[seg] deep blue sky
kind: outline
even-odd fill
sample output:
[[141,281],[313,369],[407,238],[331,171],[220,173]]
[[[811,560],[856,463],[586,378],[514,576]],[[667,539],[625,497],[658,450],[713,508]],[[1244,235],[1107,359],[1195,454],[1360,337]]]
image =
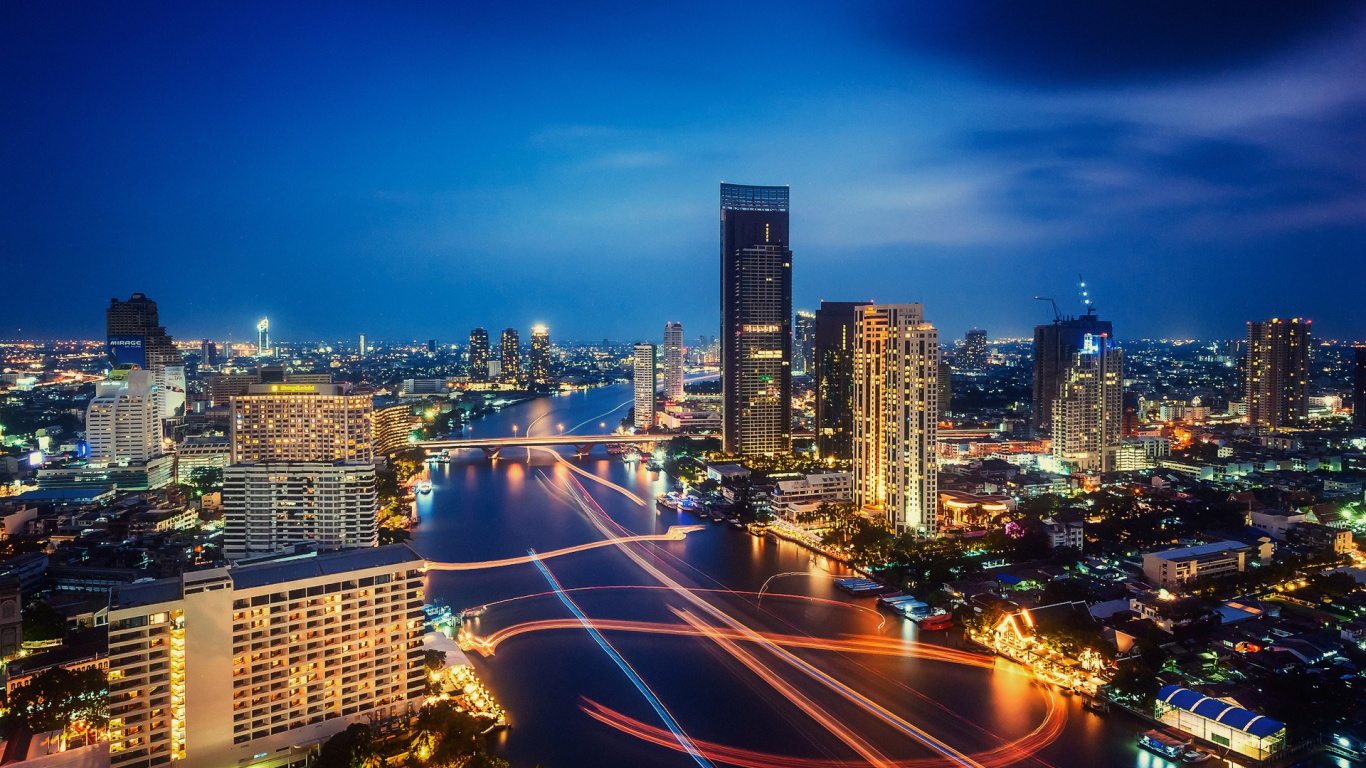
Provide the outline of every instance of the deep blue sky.
[[1305,314],[1325,337],[1366,339],[1366,19],[1353,2],[909,0],[886,4],[680,3],[665,11],[627,2],[585,10],[526,3],[3,3],[0,18],[0,338],[100,337],[107,299],[142,290],[160,303],[163,321],[177,338],[244,336],[267,314],[280,338],[462,338],[476,324],[492,329],[546,322],[558,338],[653,338],[678,319],[690,338],[717,329],[718,181],[791,185],[796,307],[814,307],[819,300],[921,301],[947,337],[976,324],[996,336],[1023,333],[1052,314],[1031,297],[1050,294],[1074,311],[1078,271],[1121,337],[1240,337],[1247,319]]

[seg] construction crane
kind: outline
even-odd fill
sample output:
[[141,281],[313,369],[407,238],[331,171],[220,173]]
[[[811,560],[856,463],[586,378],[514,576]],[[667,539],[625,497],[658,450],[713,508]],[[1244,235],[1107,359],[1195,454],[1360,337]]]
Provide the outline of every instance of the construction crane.
[[1045,301],[1050,302],[1054,310],[1055,316],[1054,323],[1061,323],[1062,319],[1062,315],[1055,300],[1050,298],[1035,296],[1034,299],[1040,301]]
[[1081,302],[1086,309],[1088,315],[1094,312],[1094,308],[1090,299],[1083,276],[1080,272],[1078,275],[1079,285],[1078,289]]

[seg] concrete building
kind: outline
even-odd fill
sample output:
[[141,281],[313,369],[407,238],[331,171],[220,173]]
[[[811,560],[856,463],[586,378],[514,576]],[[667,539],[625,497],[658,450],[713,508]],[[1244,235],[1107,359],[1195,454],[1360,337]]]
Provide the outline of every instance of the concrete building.
[[798,310],[793,323],[792,369],[794,373],[805,374],[810,374],[814,366],[814,354],[816,313],[805,310]]
[[816,444],[819,455],[823,458],[853,459],[854,364],[856,312],[861,302],[822,302],[816,314],[812,369],[815,393],[815,422]]
[[1066,380],[1066,375],[1076,353],[1084,348],[1086,336],[1102,336],[1114,339],[1111,321],[1101,321],[1094,313],[1089,313],[1078,317],[1057,317],[1052,324],[1035,327],[1033,350],[1033,428],[1035,437],[1050,437],[1053,429],[1053,406]]
[[986,369],[988,364],[987,331],[979,329],[973,329],[966,333],[964,347],[955,361],[960,368],[971,371],[982,371]]
[[634,427],[643,430],[655,425],[656,377],[656,350],[652,343],[639,343],[634,345],[633,354]]
[[161,391],[151,370],[131,370],[123,380],[110,380],[96,383],[96,393],[86,410],[86,437],[89,447],[89,459],[92,464],[123,464],[144,463],[163,454]]
[[720,193],[721,243],[722,406],[724,451],[733,455],[759,455],[785,453],[791,449],[791,383],[792,257],[788,230],[789,191],[787,186],[748,186],[722,183]]
[[853,474],[844,472],[830,472],[807,475],[801,479],[777,481],[773,491],[772,509],[774,513],[790,520],[795,520],[796,515],[805,511],[814,511],[826,502],[848,502],[853,500]]
[[517,381],[521,374],[521,361],[519,337],[518,330],[511,328],[507,328],[502,331],[500,342],[501,372],[503,378],[508,381]]
[[133,293],[127,302],[112,298],[106,312],[107,348],[112,366],[131,362],[146,370],[152,371],[158,383],[165,384],[164,375],[166,367],[183,366],[183,357],[175,346],[172,338],[160,324],[157,304],[141,293]]
[[1052,455],[1063,464],[1080,472],[1107,472],[1115,470],[1116,451],[1121,440],[1123,388],[1123,357],[1110,335],[1103,334],[1084,334],[1081,347],[1074,352],[1068,365],[1064,368],[1052,409]]
[[670,410],[660,414],[660,421],[662,425],[673,431],[696,433],[701,432],[718,432],[722,427],[721,413],[714,411],[694,411]]
[[1160,460],[1170,456],[1171,442],[1168,438],[1157,436],[1141,436],[1137,437],[1124,438],[1115,453],[1114,471],[1132,471],[1156,467]]
[[663,382],[663,396],[666,401],[677,402],[683,399],[684,390],[683,343],[683,328],[679,322],[667,323],[664,331],[663,356],[664,375]]
[[1271,761],[1285,749],[1286,727],[1284,723],[1244,709],[1232,703],[1215,698],[1175,685],[1166,685],[1157,693],[1153,715],[1163,723],[1195,736],[1209,744],[1232,751],[1256,761]]
[[335,462],[268,462],[235,464],[225,470],[222,496],[225,521],[223,551],[226,558],[233,560],[252,555],[276,552],[300,543],[316,543],[322,550],[377,546],[377,503],[374,465]]
[[324,384],[332,383],[332,375],[327,373],[293,373],[281,366],[262,366],[249,373],[215,374],[206,377],[205,382],[211,404],[216,407],[225,407],[229,405],[232,397],[247,394],[252,384],[265,383]]
[[482,380],[488,378],[489,349],[489,341],[487,331],[482,328],[476,328],[469,333],[469,369],[471,379]]
[[912,531],[927,537],[937,533],[937,470],[936,441],[938,410],[937,397],[938,331],[925,320],[922,304],[861,305],[857,310],[854,367],[854,429],[855,502],[871,512],[883,514],[898,533]]
[[423,560],[404,544],[329,554],[292,557],[258,564],[189,572],[178,577],[117,587],[111,594],[109,617],[109,754],[111,768],[143,768],[168,763],[185,768],[279,768],[300,765],[329,737],[354,723],[381,723],[413,715],[425,697],[422,640]]
[[224,470],[231,462],[231,441],[228,437],[208,436],[192,436],[175,446],[175,475],[177,484],[193,484],[197,470],[208,469]]
[[545,325],[535,325],[532,329],[529,356],[529,372],[532,382],[540,384],[551,384],[550,340],[548,329]]
[[387,455],[408,446],[413,430],[419,421],[413,412],[413,407],[406,402],[374,410],[374,451],[377,457]]
[[1143,554],[1142,558],[1144,574],[1149,581],[1157,586],[1170,589],[1179,587],[1187,581],[1199,577],[1210,576],[1216,578],[1242,572],[1250,559],[1260,559],[1249,544],[1233,541],[1223,541]]
[[950,364],[941,359],[938,369],[937,379],[939,408],[941,414],[949,413],[952,409],[952,379],[953,369]]
[[253,384],[246,395],[232,398],[231,437],[234,463],[252,461],[331,461],[339,459],[359,463],[373,461],[373,421],[371,395],[348,395],[346,385],[322,384]]
[[1311,341],[1311,321],[1299,318],[1287,319],[1274,318],[1265,321],[1248,323],[1248,347],[1245,374],[1245,389],[1249,424],[1273,429],[1303,422],[1308,414],[1309,349]]

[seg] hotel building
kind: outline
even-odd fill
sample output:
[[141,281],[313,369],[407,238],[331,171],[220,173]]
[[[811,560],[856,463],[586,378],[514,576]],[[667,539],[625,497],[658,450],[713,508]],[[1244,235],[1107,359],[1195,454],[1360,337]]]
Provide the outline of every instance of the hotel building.
[[377,501],[374,465],[336,462],[269,462],[234,464],[224,471],[223,501],[225,521],[223,556],[233,561],[250,555],[275,552],[300,543],[313,542],[323,549],[336,549],[377,546]]
[[345,384],[251,384],[247,394],[233,397],[231,431],[233,462],[288,461],[331,461],[339,459],[356,463],[373,461],[373,423],[372,400],[371,395],[349,395]]

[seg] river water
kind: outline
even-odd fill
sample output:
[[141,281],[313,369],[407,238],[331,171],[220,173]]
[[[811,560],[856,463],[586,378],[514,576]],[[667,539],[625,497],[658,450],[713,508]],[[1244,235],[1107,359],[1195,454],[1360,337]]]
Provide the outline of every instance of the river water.
[[[723,751],[731,764],[820,768],[886,759],[900,766],[963,764],[936,757],[938,748],[972,756],[980,765],[1095,766],[1166,766],[1166,762],[1132,745],[1137,724],[1118,713],[1101,716],[1084,711],[1075,698],[1049,694],[1005,661],[912,658],[884,653],[788,646],[796,662],[785,661],[760,643],[727,643],[697,634],[659,634],[689,630],[679,612],[685,610],[715,627],[721,621],[670,588],[660,574],[754,631],[823,640],[869,635],[898,650],[918,637],[914,625],[876,610],[871,599],[854,600],[835,589],[830,579],[849,573],[839,565],[791,544],[766,541],[721,524],[706,525],[683,540],[629,545],[660,575],[652,574],[615,545],[581,551],[542,561],[579,607],[592,620],[638,622],[651,632],[606,628],[601,634],[646,685],[644,693],[580,625],[558,626],[510,635],[487,657],[470,652],[477,671],[509,714],[513,727],[497,736],[492,749],[518,768],[580,766],[698,766],[666,731],[661,738],[675,749],[652,742],[626,730],[665,727],[650,694],[703,753]],[[603,540],[604,534],[562,490],[577,481],[609,517],[633,534],[663,533],[672,525],[697,524],[690,514],[655,510],[654,495],[667,489],[667,478],[597,450],[574,465],[621,490],[579,476],[546,451],[509,450],[493,463],[475,451],[433,469],[433,493],[421,496],[412,545],[430,561],[471,562],[518,557]],[[533,562],[488,569],[430,573],[427,599],[439,598],[455,609],[495,603],[469,626],[480,637],[533,622],[574,618]],[[480,419],[465,431],[471,437],[522,435],[586,434],[610,431],[629,408],[630,386],[617,385],[529,401]],[[622,729],[589,715],[602,708],[639,723]],[[833,684],[801,671],[794,664],[808,664]],[[648,503],[641,505],[620,491],[630,491]],[[943,633],[927,633],[927,641],[942,641]],[[762,601],[752,595],[768,581]],[[840,683],[857,694],[840,694]]]

